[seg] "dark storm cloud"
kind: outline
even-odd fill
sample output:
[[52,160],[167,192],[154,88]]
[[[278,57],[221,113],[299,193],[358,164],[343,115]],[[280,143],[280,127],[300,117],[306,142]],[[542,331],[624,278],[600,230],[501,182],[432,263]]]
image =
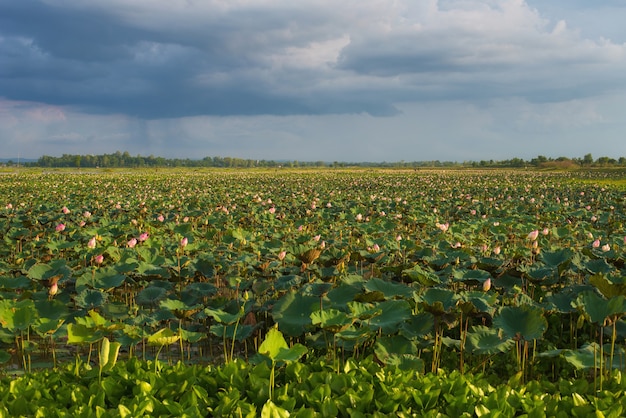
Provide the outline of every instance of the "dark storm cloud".
[[[334,6],[326,2],[260,2],[256,1],[210,2],[98,2],[22,0],[0,2],[0,95],[7,99],[70,106],[78,111],[103,114],[119,113],[149,119],[204,115],[277,115],[367,113],[374,115],[397,115],[396,102],[420,100],[478,100],[514,95],[541,101],[548,95],[560,99],[607,88],[608,81],[624,84],[624,77],[601,66],[611,61],[610,49],[618,46],[579,42],[571,33],[557,34],[538,15],[518,2],[427,2],[416,4],[363,2]],[[324,43],[345,38],[345,44],[335,44],[335,55],[306,64],[308,59],[324,52]],[[598,62],[597,74],[607,73],[608,78],[580,81],[586,76],[585,67]]]

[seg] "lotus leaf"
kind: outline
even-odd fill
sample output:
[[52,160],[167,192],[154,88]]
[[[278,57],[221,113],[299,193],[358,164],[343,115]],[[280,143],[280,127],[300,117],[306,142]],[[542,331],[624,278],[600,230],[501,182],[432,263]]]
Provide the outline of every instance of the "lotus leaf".
[[528,305],[522,305],[520,306],[509,306],[501,308],[493,322],[494,326],[502,330],[506,338],[518,339],[522,339],[526,341],[531,341],[540,338],[546,330],[548,325],[543,313],[542,309]]

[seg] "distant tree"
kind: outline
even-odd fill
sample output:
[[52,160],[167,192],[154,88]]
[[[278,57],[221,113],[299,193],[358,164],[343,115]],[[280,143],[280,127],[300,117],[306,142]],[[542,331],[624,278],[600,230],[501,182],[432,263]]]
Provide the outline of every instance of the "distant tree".
[[593,157],[591,153],[587,153],[589,154],[585,154],[582,161],[582,165],[586,166],[590,166],[592,165],[594,161]]

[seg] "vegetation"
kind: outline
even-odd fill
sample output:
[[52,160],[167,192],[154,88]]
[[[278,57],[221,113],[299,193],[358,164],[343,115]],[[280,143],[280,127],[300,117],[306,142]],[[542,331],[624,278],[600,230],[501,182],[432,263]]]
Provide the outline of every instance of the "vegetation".
[[542,409],[551,416],[622,415],[626,350],[625,199],[619,171],[427,170],[174,171],[22,173],[0,177],[0,358],[5,376],[0,391],[0,411],[7,415],[61,415],[136,416],[144,414],[285,416],[286,411],[303,416],[400,414],[444,414],[448,416],[539,414]]
[[[64,154],[60,157],[42,156],[36,161],[24,162],[20,165],[32,167],[113,168],[172,167],[210,167],[227,168],[322,167],[376,167],[419,168],[452,167],[461,168],[465,167],[478,168],[524,168],[533,167],[547,169],[556,169],[626,167],[626,157],[621,157],[617,159],[606,157],[600,157],[594,160],[590,153],[581,158],[569,158],[565,157],[551,158],[541,155],[528,161],[520,158],[499,161],[489,160],[456,162],[448,161],[384,162],[380,163],[364,162],[332,162],[316,161],[312,162],[290,161],[257,160],[214,156],[201,159],[167,159],[162,157],[146,156],[132,156],[127,152],[118,151],[112,154],[94,155],[86,155]],[[7,165],[12,166],[17,163],[8,160]]]

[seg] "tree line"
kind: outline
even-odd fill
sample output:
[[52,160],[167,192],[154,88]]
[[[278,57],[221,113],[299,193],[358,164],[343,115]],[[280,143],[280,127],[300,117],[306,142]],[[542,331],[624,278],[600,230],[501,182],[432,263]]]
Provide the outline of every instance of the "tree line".
[[[469,161],[459,162],[434,160],[430,161],[398,162],[358,162],[292,161],[258,160],[216,156],[212,157],[208,156],[201,159],[193,159],[169,158],[137,155],[133,156],[126,152],[118,151],[112,154],[90,155],[64,154],[59,157],[44,155],[36,161],[22,163],[23,166],[50,168],[123,168],[162,167],[206,167],[229,168],[318,167],[371,167],[394,168],[466,167],[479,168],[522,168],[526,167],[551,168],[606,167],[626,167],[626,157],[621,157],[617,159],[606,157],[593,158],[592,154],[587,154],[581,158],[572,158],[564,157],[552,158],[540,155],[530,160],[515,158],[497,161],[493,160]],[[6,165],[16,165],[11,160]]]

